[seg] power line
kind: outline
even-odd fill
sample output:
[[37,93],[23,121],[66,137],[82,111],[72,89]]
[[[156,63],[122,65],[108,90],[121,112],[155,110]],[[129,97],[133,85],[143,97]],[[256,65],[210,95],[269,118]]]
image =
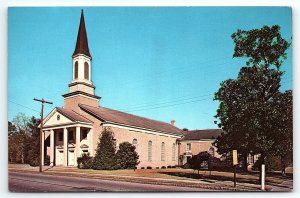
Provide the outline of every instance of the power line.
[[211,98],[204,98],[206,99],[195,100],[186,102],[173,104],[161,106],[150,108],[139,109],[131,111],[128,112],[134,112],[148,110],[156,109],[161,108],[169,107],[177,105],[181,105],[186,104],[193,103],[206,100],[213,99]]
[[152,104],[146,103],[139,105],[134,106],[127,108],[120,109],[122,112],[122,110],[131,111],[137,109],[139,109],[145,107],[158,106],[167,104],[171,103],[184,101],[193,99],[200,98],[207,96],[212,96],[215,94],[205,94],[207,95],[203,95],[192,97],[186,98],[182,97],[182,99],[173,100],[169,101],[161,102]]
[[7,100],[12,103],[20,106],[27,109],[40,113],[41,112],[37,110],[26,106],[18,103],[11,100]]

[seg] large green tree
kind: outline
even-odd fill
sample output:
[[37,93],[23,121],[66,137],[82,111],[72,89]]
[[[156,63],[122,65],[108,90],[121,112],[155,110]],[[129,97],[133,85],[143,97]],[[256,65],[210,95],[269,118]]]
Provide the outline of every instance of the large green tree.
[[104,128],[99,138],[99,142],[97,147],[96,154],[93,161],[93,167],[91,168],[98,170],[112,170],[117,169],[116,151],[116,147],[114,139],[114,135],[112,131],[106,128]]
[[281,160],[282,170],[282,174],[285,175],[285,169],[288,164],[292,162],[293,158],[293,98],[292,91],[288,90],[283,93],[279,93],[276,97],[277,98],[274,102],[272,106],[273,110],[272,113],[272,117],[274,121],[273,129],[276,133],[273,138],[272,154],[277,157]]
[[[281,94],[279,90],[280,86],[280,81],[283,73],[280,69],[281,64],[286,57],[286,51],[290,44],[280,36],[280,27],[275,25],[271,27],[265,26],[260,29],[256,29],[248,31],[239,30],[231,35],[235,44],[234,57],[242,57],[247,59],[245,67],[242,67],[238,75],[237,79],[229,79],[222,82],[220,88],[215,94],[215,99],[220,102],[216,117],[218,126],[225,131],[215,142],[215,146],[218,148],[218,152],[223,153],[229,152],[235,148],[246,157],[249,152],[262,154],[262,159],[274,149],[275,140],[278,130],[281,126],[275,125],[281,123],[282,116],[274,116],[273,111],[280,111],[283,106],[282,99],[278,96]],[[277,104],[276,109],[274,108],[274,104]]]

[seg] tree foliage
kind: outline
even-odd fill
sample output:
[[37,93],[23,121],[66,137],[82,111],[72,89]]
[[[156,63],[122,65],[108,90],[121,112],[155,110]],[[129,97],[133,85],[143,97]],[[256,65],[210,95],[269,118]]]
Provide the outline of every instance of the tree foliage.
[[249,58],[246,64],[250,66],[260,66],[267,67],[271,65],[277,66],[275,67],[279,69],[287,55],[286,51],[290,45],[286,40],[281,37],[280,30],[280,26],[276,25],[270,27],[264,26],[260,29],[255,29],[247,31],[238,29],[237,32],[232,34],[231,36],[235,44],[234,52],[233,57],[242,57]]
[[33,166],[37,166],[39,163],[39,131],[38,127],[40,120],[34,117],[30,118],[23,113],[19,113],[14,118],[12,122],[8,121],[8,154],[9,162],[14,163],[28,163]]
[[199,170],[205,168],[209,168],[204,166],[208,166],[209,158],[210,160],[211,156],[208,152],[204,151],[205,152],[201,152],[189,159],[187,163],[191,166],[189,167],[195,170]]
[[102,132],[100,138],[99,136],[99,141],[93,163],[93,169],[100,170],[112,170],[117,169],[116,158],[115,154],[116,150],[116,147],[114,139],[114,135],[112,131],[106,128],[104,128],[104,130]]
[[118,168],[123,169],[135,169],[136,167],[139,163],[138,158],[139,160],[139,156],[138,153],[134,150],[136,149],[134,145],[133,145],[128,142],[124,142],[119,145],[119,149],[116,154],[116,156]]
[[279,69],[286,56],[286,51],[290,44],[280,36],[280,27],[275,25],[271,27],[264,26],[260,29],[256,29],[248,31],[240,30],[231,35],[235,44],[234,57],[242,57],[247,58],[247,66],[241,68],[239,73],[237,79],[229,79],[222,82],[219,89],[215,94],[215,100],[219,100],[219,107],[215,116],[218,120],[215,122],[226,132],[217,138],[214,144],[218,149],[218,153],[227,153],[234,149],[236,149],[245,156],[250,153],[262,154],[262,163],[266,154],[272,153],[275,155],[280,155],[284,156],[292,150],[292,91],[281,93],[279,89],[281,85],[281,78],[284,72]]

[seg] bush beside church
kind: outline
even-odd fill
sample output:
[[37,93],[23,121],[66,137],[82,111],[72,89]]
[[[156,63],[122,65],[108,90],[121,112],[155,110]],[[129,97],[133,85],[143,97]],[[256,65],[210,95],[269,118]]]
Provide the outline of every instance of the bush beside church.
[[84,154],[77,159],[78,168],[82,169],[86,169],[105,170],[128,169],[136,169],[136,167],[139,163],[139,156],[135,150],[135,146],[128,142],[124,142],[119,145],[119,149],[116,153],[116,147],[114,139],[114,135],[112,131],[105,129],[99,138],[99,142],[96,151],[95,157],[92,157],[88,154]]

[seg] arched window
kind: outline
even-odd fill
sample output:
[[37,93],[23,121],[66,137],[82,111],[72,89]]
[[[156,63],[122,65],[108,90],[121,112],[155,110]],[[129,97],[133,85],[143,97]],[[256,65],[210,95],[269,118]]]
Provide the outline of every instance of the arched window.
[[87,80],[89,80],[89,65],[86,61],[84,64],[84,78]]
[[173,143],[172,148],[172,161],[175,161],[175,155],[176,149],[176,145],[177,144]]
[[148,161],[152,161],[152,141],[149,141],[148,144]]
[[210,147],[209,152],[209,154],[213,157],[214,157],[215,151],[216,150],[212,147]]
[[78,77],[78,63],[76,60],[74,68],[74,78],[77,79]]
[[161,161],[165,161],[165,144],[166,143],[162,142],[161,147]]
[[137,139],[133,139],[132,144],[133,145],[136,147],[137,147]]

